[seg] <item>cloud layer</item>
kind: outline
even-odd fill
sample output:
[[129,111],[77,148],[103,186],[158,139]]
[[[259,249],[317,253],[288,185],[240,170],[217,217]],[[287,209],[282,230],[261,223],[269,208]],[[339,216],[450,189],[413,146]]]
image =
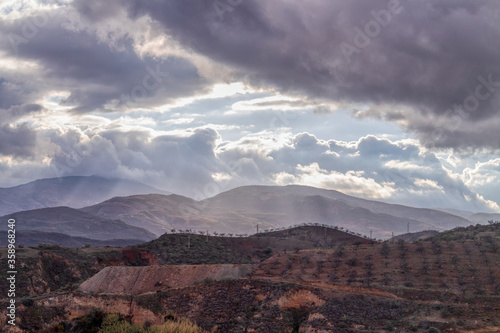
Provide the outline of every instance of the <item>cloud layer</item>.
[[495,185],[499,183],[500,121],[500,5],[495,0],[473,1],[324,0],[307,2],[295,0],[189,1],[89,0],[53,1],[21,0],[0,3],[0,33],[6,37],[0,40],[0,165],[2,186],[16,185],[37,178],[70,175],[96,175],[134,179],[199,199],[242,184],[301,184],[336,189],[348,194],[418,206],[451,207],[478,210],[499,209],[500,198]]
[[396,121],[431,146],[461,148],[500,148],[498,132],[500,99],[500,32],[498,28],[499,4],[494,1],[359,1],[265,1],[245,0],[231,10],[224,10],[223,21],[211,2],[193,1],[146,2],[129,0],[129,13],[134,18],[148,16],[161,23],[167,32],[196,52],[210,56],[213,60],[231,65],[254,84],[270,84],[285,92],[300,93],[340,101],[370,104],[369,111],[355,110],[358,116],[371,116]]

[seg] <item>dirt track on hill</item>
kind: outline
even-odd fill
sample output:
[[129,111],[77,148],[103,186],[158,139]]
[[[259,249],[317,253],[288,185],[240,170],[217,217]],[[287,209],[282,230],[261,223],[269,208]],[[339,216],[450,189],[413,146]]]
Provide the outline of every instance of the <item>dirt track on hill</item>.
[[320,288],[332,290],[340,292],[361,294],[381,297],[401,300],[402,298],[392,293],[378,289],[372,288],[367,288],[355,286],[346,286],[329,284],[329,283],[309,281],[292,281],[284,279],[278,278],[255,277],[254,280],[268,281],[275,283],[291,283],[295,285]]

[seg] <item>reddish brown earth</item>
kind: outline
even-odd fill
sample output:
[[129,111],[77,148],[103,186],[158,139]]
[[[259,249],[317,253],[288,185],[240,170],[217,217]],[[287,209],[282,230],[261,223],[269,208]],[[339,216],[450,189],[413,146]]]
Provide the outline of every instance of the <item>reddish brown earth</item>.
[[184,288],[206,280],[212,280],[216,281],[226,279],[237,279],[247,276],[252,272],[254,265],[230,265],[181,265],[147,266],[136,267],[118,266],[106,267],[91,278],[82,283],[79,290],[92,293],[107,294],[136,295],[146,293],[156,292],[173,288]]
[[[208,332],[303,332],[379,332],[412,332],[427,333],[430,327],[435,327],[446,333],[484,333],[500,331],[500,243],[497,231],[493,229],[487,233],[472,234],[469,229],[461,232],[466,234],[460,241],[438,240],[417,243],[373,244],[351,243],[330,248],[274,252],[270,258],[256,265],[182,265],[176,266],[106,267],[82,284],[79,291],[68,291],[60,295],[51,295],[35,298],[35,305],[29,308],[19,306],[19,322],[32,323],[25,331],[34,332],[32,326],[50,316],[37,315],[37,311],[56,314],[53,323],[75,319],[97,306],[109,313],[116,312],[138,324],[163,322],[172,316],[185,316]],[[56,262],[67,271],[76,270],[77,266],[57,255],[40,253],[37,261],[45,271]],[[138,250],[132,254],[145,262],[155,263],[154,256]],[[107,260],[115,257],[98,254]],[[164,248],[157,246],[159,253]]]

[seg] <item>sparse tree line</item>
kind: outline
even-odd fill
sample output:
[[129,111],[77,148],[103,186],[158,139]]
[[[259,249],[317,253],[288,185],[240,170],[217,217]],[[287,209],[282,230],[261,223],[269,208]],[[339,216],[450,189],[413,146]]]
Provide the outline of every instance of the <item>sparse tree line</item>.
[[[372,240],[380,242],[384,241],[381,239],[370,238],[369,236],[359,233],[355,232],[343,227],[327,225],[328,224],[312,223],[302,223],[286,227],[264,229],[260,233],[267,233],[281,231],[285,231],[300,227],[313,226],[325,228],[332,230],[336,230],[344,232],[351,235],[360,237],[368,240]],[[196,231],[191,229],[176,229],[174,228],[170,230],[170,234],[198,234],[204,236],[227,237],[246,237],[255,235],[257,234],[239,233],[220,233],[216,231],[212,232],[208,230],[205,231],[201,230]]]

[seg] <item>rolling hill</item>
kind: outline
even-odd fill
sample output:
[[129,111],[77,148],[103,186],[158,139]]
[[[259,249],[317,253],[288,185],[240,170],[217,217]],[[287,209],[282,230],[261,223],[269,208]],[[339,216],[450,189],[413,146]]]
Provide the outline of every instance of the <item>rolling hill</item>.
[[51,207],[66,206],[74,208],[78,208],[98,203],[116,196],[123,196],[137,194],[142,194],[157,193],[168,194],[168,193],[138,182],[116,179],[110,179],[94,176],[73,176],[71,177],[64,177],[38,180],[25,184],[8,188],[0,188],[0,215],[5,215],[20,211]]
[[210,223],[216,222],[202,215],[199,203],[189,198],[178,195],[168,195],[150,194],[148,195],[137,195],[125,197],[116,197],[93,206],[82,208],[81,211],[105,218],[121,220],[130,225],[146,229],[159,236],[174,228],[193,228],[200,223],[205,227],[211,228]]
[[[428,229],[435,229],[439,230],[448,229],[458,226],[466,226],[470,224],[466,219],[438,210],[383,203],[375,200],[368,200],[350,196],[334,190],[328,190],[305,186],[291,185],[283,187],[273,186],[245,186],[234,189],[205,200],[208,207],[229,209],[246,214],[252,214],[259,206],[261,212],[266,211],[275,213],[291,211],[301,219],[312,216],[311,222],[326,223],[318,220],[325,220],[334,221],[349,228],[348,223],[356,221],[369,227],[372,221],[377,222],[372,224],[377,225],[387,220],[386,224],[394,227],[394,233],[406,232],[406,226],[409,221],[411,231],[420,231],[422,226],[426,225]],[[360,231],[366,234],[366,229]]]
[[165,234],[157,239],[130,248],[137,253],[128,261],[128,265],[148,265],[150,261],[148,256],[141,258],[140,253],[144,251],[149,254],[153,254],[155,259],[160,265],[167,264],[246,264],[257,263],[268,258],[274,253],[316,248],[329,248],[343,244],[347,245],[360,244],[370,244],[376,242],[339,230],[317,226],[300,226],[283,230],[261,233],[243,237],[231,237],[211,236],[196,234]]
[[498,213],[476,213],[468,217],[468,218],[471,222],[483,224],[489,221],[500,221],[500,214]]
[[[18,249],[17,260],[20,267],[16,286],[23,305],[18,308],[19,327],[26,332],[56,332],[139,331],[139,327],[131,328],[131,324],[143,325],[144,331],[161,323],[170,324],[181,314],[204,329],[192,332],[411,332],[497,333],[500,329],[499,301],[500,297],[499,269],[500,227],[499,223],[490,225],[462,227],[416,243],[377,243],[324,226],[303,226],[236,238],[181,234],[169,234],[147,243],[127,248],[93,248],[73,249],[56,246],[41,246]],[[4,278],[0,283],[0,292],[7,293],[11,283]],[[0,262],[7,264],[6,253],[0,253]],[[9,304],[2,300],[2,306]],[[332,241],[318,244],[328,239]]]
[[150,232],[144,229],[128,225],[121,221],[102,218],[68,207],[56,207],[54,208],[47,208],[25,211],[12,214],[2,217],[2,220],[16,219],[16,231],[31,230],[60,233],[75,237],[83,237],[98,240],[121,239],[131,239],[148,241],[157,237]]
[[[66,234],[51,232],[46,232],[35,230],[20,230],[16,232],[16,244],[26,246],[36,246],[40,244],[48,244],[57,245],[65,247],[83,247],[87,245],[94,246],[99,246],[103,247],[106,246],[121,247],[139,244],[144,242],[144,240],[134,239],[116,239],[98,240],[81,237],[73,237]],[[0,247],[6,247],[8,244],[7,231],[0,231]]]
[[[55,246],[42,246],[18,249],[17,259],[21,268],[16,283],[24,306],[18,307],[19,327],[27,332],[96,332],[100,329],[108,331],[112,325],[116,331],[139,331],[131,323],[150,330],[152,324],[170,324],[181,314],[204,329],[193,332],[367,332],[498,332],[500,328],[499,299],[500,292],[499,273],[500,224],[458,228],[415,243],[378,243],[323,226],[301,226],[284,230],[275,230],[248,237],[233,238],[188,234],[167,234],[154,241],[127,248],[96,248],[72,249]],[[3,279],[0,283],[0,293],[8,290],[10,281]],[[6,254],[0,254],[1,263],[7,262]],[[317,245],[329,238],[333,241]]]
[[476,212],[464,211],[452,209],[439,209],[441,210],[449,213],[455,215],[460,216],[474,223],[477,223],[484,224],[491,220],[496,221],[500,221],[500,213],[496,213]]

